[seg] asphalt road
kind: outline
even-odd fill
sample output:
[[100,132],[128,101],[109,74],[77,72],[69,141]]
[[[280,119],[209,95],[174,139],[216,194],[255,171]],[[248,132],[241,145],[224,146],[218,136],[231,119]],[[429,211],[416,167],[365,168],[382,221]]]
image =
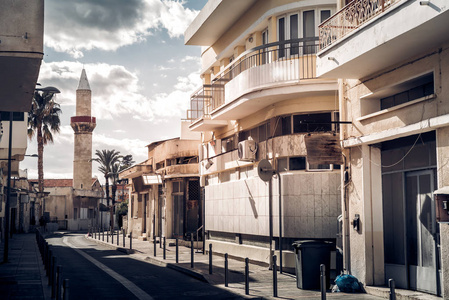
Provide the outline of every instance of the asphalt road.
[[69,280],[70,287],[69,292],[70,299],[149,299],[215,299],[241,299],[241,297],[224,290],[217,288],[171,269],[158,266],[134,259],[125,254],[90,241],[86,240],[82,234],[66,234],[47,238],[47,240],[52,247],[53,255],[57,256],[57,264],[62,266],[62,277]]

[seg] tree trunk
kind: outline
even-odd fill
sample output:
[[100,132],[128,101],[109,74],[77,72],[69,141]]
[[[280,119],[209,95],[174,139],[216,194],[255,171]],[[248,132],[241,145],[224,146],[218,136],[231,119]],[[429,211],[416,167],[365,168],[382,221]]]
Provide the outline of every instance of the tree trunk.
[[41,217],[44,213],[45,207],[45,201],[43,193],[44,191],[44,182],[43,161],[43,154],[44,146],[42,132],[42,128],[38,125],[37,132],[38,156],[38,191],[41,198]]

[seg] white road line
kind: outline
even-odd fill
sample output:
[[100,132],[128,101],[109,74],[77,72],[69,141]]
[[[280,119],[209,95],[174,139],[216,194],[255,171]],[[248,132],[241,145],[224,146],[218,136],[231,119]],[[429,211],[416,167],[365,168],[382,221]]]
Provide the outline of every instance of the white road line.
[[67,237],[63,237],[63,243],[70,247],[79,254],[81,255],[99,268],[106,273],[115,279],[120,283],[132,293],[139,299],[144,300],[153,300],[153,298],[144,291],[137,286],[132,282],[98,261],[91,256],[80,250],[76,246],[69,242]]

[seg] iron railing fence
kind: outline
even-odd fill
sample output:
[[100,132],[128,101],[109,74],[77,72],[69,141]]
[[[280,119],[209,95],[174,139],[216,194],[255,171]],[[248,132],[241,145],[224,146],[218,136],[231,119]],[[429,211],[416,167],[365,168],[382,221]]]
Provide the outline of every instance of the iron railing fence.
[[319,25],[319,39],[320,51],[330,46],[351,32],[355,30],[376,16],[379,15],[400,0],[354,0],[348,4],[335,14]]
[[225,103],[225,85],[244,72],[257,67],[273,67],[272,69],[266,68],[260,68],[260,71],[249,75],[258,78],[249,78],[253,81],[253,85],[258,85],[295,80],[316,78],[316,54],[318,50],[318,37],[309,38],[295,39],[267,44],[248,50],[235,59],[220,73],[215,77],[210,85],[205,85],[194,93],[191,97],[191,103],[190,108],[187,113],[187,119],[194,121],[207,115]]

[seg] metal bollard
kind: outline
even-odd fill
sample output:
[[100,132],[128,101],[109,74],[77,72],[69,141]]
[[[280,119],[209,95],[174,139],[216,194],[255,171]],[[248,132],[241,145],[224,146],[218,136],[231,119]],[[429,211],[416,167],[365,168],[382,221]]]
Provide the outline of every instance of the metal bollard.
[[132,232],[130,232],[130,251],[132,248]]
[[275,254],[273,257],[273,265],[272,269],[273,273],[273,295],[274,297],[278,297],[278,293],[277,276],[277,263],[276,265],[277,258]]
[[110,232],[106,231],[106,242],[109,243],[109,233]]
[[249,295],[249,259],[247,258],[245,258],[245,294],[248,295]]
[[193,234],[191,234],[191,268],[194,268],[194,249]]
[[178,241],[178,237],[176,237],[176,263],[180,262],[179,261],[179,250]]
[[157,248],[156,244],[157,240],[156,241],[157,237],[155,236],[154,235],[153,240],[154,255],[155,258],[157,255]]
[[110,232],[111,230],[111,244],[114,244],[114,237],[115,231],[111,226]]
[[125,239],[126,241],[125,236],[125,231],[126,230],[122,229],[123,242],[123,246],[125,249]]
[[96,238],[97,229],[95,227],[93,230],[93,236],[95,240]]
[[69,279],[64,279],[63,284],[63,300],[68,300],[69,298]]
[[61,280],[62,266],[60,265],[57,266],[56,277],[56,300],[60,300],[61,294]]
[[395,286],[395,282],[394,279],[389,279],[388,283],[389,285],[390,290],[389,295],[389,299],[392,300],[396,300]]
[[321,283],[320,281],[321,293],[321,300],[326,300],[326,269],[324,264],[321,264],[320,266],[320,270],[321,276],[320,274]]
[[53,258],[54,258],[53,255],[52,250],[49,250],[49,265],[47,274],[48,278],[48,285],[51,286],[51,280],[52,274],[51,274]]
[[56,264],[57,260],[56,257],[52,257],[52,261],[51,276],[51,298],[53,298],[55,297],[56,277],[55,273],[56,271]]
[[228,253],[225,253],[225,263],[224,261],[225,267],[224,265],[225,271],[225,287],[228,287],[228,283],[229,279],[228,276]]
[[212,260],[212,254],[213,256],[212,249],[212,243],[210,243],[209,246],[209,274],[212,274],[213,269]]
[[163,258],[165,261],[166,257],[166,237],[163,237]]
[[119,246],[119,234],[120,230],[118,228],[117,233],[117,246]]
[[102,240],[104,243],[104,237],[105,233],[104,232],[104,228],[102,228]]
[[159,236],[159,247],[161,250],[162,246],[162,234],[160,238]]

